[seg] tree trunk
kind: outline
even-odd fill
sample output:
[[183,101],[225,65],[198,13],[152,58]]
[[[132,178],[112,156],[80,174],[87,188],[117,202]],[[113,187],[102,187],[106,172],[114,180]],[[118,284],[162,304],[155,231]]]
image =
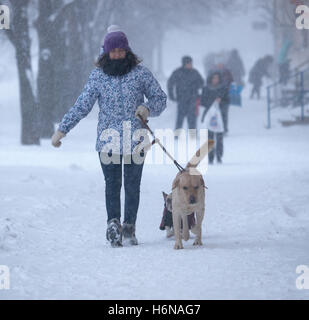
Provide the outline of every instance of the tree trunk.
[[67,43],[66,39],[67,35],[66,26],[66,21],[65,14],[60,14],[54,22],[54,27],[53,28],[57,42],[51,49],[51,54],[54,58],[54,97],[55,105],[53,111],[53,122],[60,122],[64,114],[68,108],[68,83],[69,71],[66,66],[67,47]]
[[52,0],[45,0],[43,1],[39,1],[39,16],[36,22],[39,41],[39,66],[37,82],[40,129],[40,138],[50,138],[54,132],[53,113],[55,106],[55,95],[57,94],[54,90],[54,84],[55,80],[54,75],[52,48],[55,44],[54,34],[52,28],[52,23],[49,19],[53,12]]
[[21,134],[21,143],[24,145],[39,145],[40,143],[38,124],[38,109],[35,96],[35,82],[33,78],[33,74],[31,64],[31,58],[30,49],[31,43],[29,34],[28,17],[27,8],[28,10],[29,0],[20,1],[16,0],[11,0],[11,4],[13,16],[12,30],[8,30],[7,34],[12,43],[15,48],[19,81],[20,103],[22,123]]
[[[71,62],[70,64],[71,54],[70,50],[72,33],[74,34],[78,33],[76,29],[69,29],[70,17],[76,5],[76,2],[71,2],[65,5],[63,1],[55,1],[57,7],[53,10],[59,12],[53,22],[52,26],[55,42],[51,49],[51,55],[53,58],[54,93],[54,105],[52,117],[53,117],[53,122],[60,122],[63,116],[72,105],[72,104],[77,97],[72,91],[72,81],[74,83],[75,76],[72,75]],[[73,67],[73,69],[80,67],[78,65]],[[80,48],[76,50],[80,52]]]
[[82,37],[82,27],[80,21],[80,14],[79,9],[77,3],[68,14],[68,37],[67,39],[68,43],[67,58],[66,65],[68,69],[69,75],[69,91],[70,103],[67,108],[71,107],[75,102],[81,91],[87,79],[85,79],[83,74],[84,64],[84,43]]

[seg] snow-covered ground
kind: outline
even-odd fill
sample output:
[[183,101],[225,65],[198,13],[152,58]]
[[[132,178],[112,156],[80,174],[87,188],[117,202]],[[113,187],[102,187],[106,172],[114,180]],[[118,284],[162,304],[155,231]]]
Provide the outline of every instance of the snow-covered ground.
[[[137,247],[110,248],[105,239],[106,218],[104,188],[104,181],[97,154],[94,150],[97,108],[66,137],[60,149],[53,149],[48,140],[44,140],[41,147],[23,147],[19,145],[19,123],[18,112],[6,112],[6,121],[1,121],[0,151],[0,264],[9,266],[11,274],[11,290],[0,290],[0,299],[56,299],[79,298],[93,299],[229,299],[233,298],[266,299],[309,299],[309,291],[295,289],[296,267],[303,264],[309,265],[309,126],[282,128],[275,120],[283,114],[277,110],[274,114],[274,128],[270,130],[265,129],[266,116],[265,101],[258,102],[245,99],[243,108],[230,107],[230,134],[225,140],[224,164],[211,166],[205,176],[208,189],[206,197],[206,214],[203,224],[203,247],[192,247],[193,238],[184,243],[185,249],[177,251],[173,249],[173,239],[167,240],[159,227],[163,206],[161,191],[169,191],[177,169],[172,165],[145,165],[141,188],[141,199],[137,224],[137,235],[140,243]],[[155,128],[174,127],[175,105],[170,103],[167,109],[159,119],[151,119],[150,125]]]

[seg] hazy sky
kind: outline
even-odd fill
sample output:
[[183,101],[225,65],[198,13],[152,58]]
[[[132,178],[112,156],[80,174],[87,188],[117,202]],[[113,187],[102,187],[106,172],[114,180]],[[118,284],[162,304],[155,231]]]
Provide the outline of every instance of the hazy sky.
[[245,14],[235,16],[233,15],[224,19],[217,19],[210,25],[204,28],[200,28],[193,32],[181,32],[177,31],[169,32],[164,42],[164,69],[167,76],[174,69],[180,65],[180,61],[182,56],[187,54],[191,55],[194,59],[195,66],[203,73],[202,60],[207,52],[219,51],[223,49],[229,50],[233,48],[237,48],[244,60],[246,72],[260,56],[273,53],[273,39],[270,29],[258,31],[252,29],[252,21],[261,21],[257,12],[252,10]]

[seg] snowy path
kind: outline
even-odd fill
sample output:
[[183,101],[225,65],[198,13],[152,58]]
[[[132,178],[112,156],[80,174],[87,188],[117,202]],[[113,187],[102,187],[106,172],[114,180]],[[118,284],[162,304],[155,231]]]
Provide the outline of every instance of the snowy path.
[[[9,265],[11,272],[11,290],[0,290],[0,299],[16,298],[21,299],[91,298],[114,299],[177,299],[284,298],[309,299],[309,291],[297,290],[295,286],[297,264],[309,264],[309,127],[280,128],[277,124],[273,130],[264,130],[265,102],[251,102],[243,109],[232,107],[230,115],[230,135],[225,140],[225,151],[224,164],[211,166],[205,177],[209,189],[206,196],[206,216],[204,221],[203,248],[192,247],[193,238],[185,243],[185,250],[173,251],[173,240],[167,240],[164,233],[158,229],[162,212],[162,190],[169,191],[176,170],[172,165],[145,166],[141,188],[142,192],[137,229],[140,246],[112,249],[105,242],[106,218],[104,200],[104,182],[97,155],[94,151],[96,116],[95,111],[68,135],[61,149],[57,150],[52,148],[49,141],[44,141],[42,147],[18,147],[18,122],[14,125],[4,123],[1,131],[11,133],[9,141],[0,134],[0,264]],[[152,126],[174,126],[174,105],[170,106],[160,119],[151,120]]]

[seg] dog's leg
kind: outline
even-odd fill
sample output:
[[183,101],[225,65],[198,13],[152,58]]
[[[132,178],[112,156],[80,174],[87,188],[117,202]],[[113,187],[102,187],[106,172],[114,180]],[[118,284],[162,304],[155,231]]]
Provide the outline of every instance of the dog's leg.
[[[195,224],[191,227],[190,231],[195,235],[197,235],[198,231],[197,229],[197,225],[196,221],[195,222]],[[196,220],[196,212],[195,214],[195,220]]]
[[165,228],[166,230],[166,237],[169,238],[173,236],[174,234],[174,233],[171,227],[166,226]]
[[183,246],[180,233],[181,223],[181,216],[179,212],[174,212],[174,210],[172,215],[173,219],[173,226],[175,238],[176,242],[175,241],[174,249],[183,249]]
[[188,241],[190,236],[189,232],[188,219],[187,215],[183,215],[182,218],[183,227],[182,232],[182,236],[185,241]]
[[204,209],[203,211],[197,212],[196,215],[197,219],[195,229],[196,233],[196,237],[194,242],[193,245],[201,245],[203,244],[201,239],[202,237],[202,223],[204,215]]

